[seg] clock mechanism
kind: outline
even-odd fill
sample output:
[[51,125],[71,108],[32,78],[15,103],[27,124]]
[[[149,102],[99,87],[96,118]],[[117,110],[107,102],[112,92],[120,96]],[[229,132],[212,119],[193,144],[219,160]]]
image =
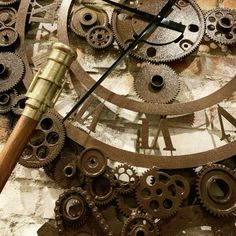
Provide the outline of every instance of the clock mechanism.
[[235,51],[236,35],[236,4],[227,9],[223,3],[217,3],[214,7],[205,9],[204,1],[190,0],[124,0],[120,1],[64,0],[16,0],[10,1],[0,0],[0,114],[6,114],[9,118],[9,128],[12,128],[24,109],[26,99],[24,95],[34,76],[46,63],[52,43],[59,41],[76,48],[78,56],[67,74],[62,94],[56,104],[55,109],[51,109],[42,117],[18,163],[28,168],[40,168],[64,190],[55,203],[55,219],[51,222],[45,223],[38,231],[38,236],[112,235],[117,236],[188,235],[195,230],[202,235],[233,235],[236,230],[236,161],[236,95]]

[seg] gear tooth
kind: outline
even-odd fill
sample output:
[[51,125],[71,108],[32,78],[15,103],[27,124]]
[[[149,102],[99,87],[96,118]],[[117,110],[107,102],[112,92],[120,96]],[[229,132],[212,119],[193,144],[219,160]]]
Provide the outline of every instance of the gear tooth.
[[19,2],[21,0],[0,0],[0,6],[9,6]]

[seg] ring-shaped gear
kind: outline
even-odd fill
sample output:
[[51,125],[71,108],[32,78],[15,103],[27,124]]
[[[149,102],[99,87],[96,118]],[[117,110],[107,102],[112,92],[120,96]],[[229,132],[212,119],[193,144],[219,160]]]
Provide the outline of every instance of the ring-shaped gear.
[[12,110],[12,112],[16,115],[21,115],[25,107],[25,103],[27,98],[26,97],[26,96],[22,94],[23,95],[19,95],[14,98],[11,110]]
[[[181,19],[181,23],[186,26],[184,32],[178,32],[174,30],[163,27],[158,27],[144,40],[131,52],[131,55],[139,59],[155,63],[161,63],[173,61],[183,58],[193,52],[200,44],[205,34],[205,18],[200,8],[194,0],[184,1],[185,5],[181,5],[182,0],[178,0],[175,5],[166,17],[170,20],[176,21],[177,16]],[[126,49],[142,31],[147,26],[148,22],[140,17],[133,14],[128,13],[125,10],[115,9],[112,15],[112,27],[116,41],[122,49]],[[130,6],[142,11],[156,15],[162,8],[166,1],[148,0],[139,0]],[[129,1],[123,1],[123,4],[129,4]],[[190,14],[192,18],[189,18]]]
[[1,27],[0,30],[0,48],[3,49],[7,49],[11,47],[17,42],[18,38],[18,33],[15,28],[11,27]]
[[63,147],[65,139],[65,129],[63,124],[60,118],[56,115],[50,112],[44,114],[32,135],[30,140],[27,145],[20,159],[19,158],[19,163],[24,166],[30,168],[40,168],[48,164],[56,158],[61,151]]
[[206,35],[212,40],[221,44],[225,44],[227,45],[236,43],[236,10],[232,10],[223,8],[219,8],[208,11],[205,16],[206,18]]
[[96,148],[88,148],[81,152],[78,162],[78,165],[84,175],[90,177],[96,177],[104,173],[107,167],[107,159],[105,155],[100,149]]
[[107,13],[101,8],[96,7],[92,5],[87,5],[85,6],[81,6],[74,9],[71,14],[70,21],[70,27],[74,33],[81,37],[86,37],[87,34],[89,30],[93,27],[98,25],[103,26],[107,26],[109,22],[109,18]]
[[159,230],[151,215],[139,213],[137,213],[135,214],[130,216],[126,222],[125,223],[122,229],[121,236],[135,236],[139,235],[150,236],[158,236],[159,234]]
[[135,171],[133,167],[126,164],[122,164],[113,169],[113,173],[115,180],[114,180],[116,183],[116,190],[121,194],[127,194],[134,191],[138,185],[139,183],[139,178],[136,171]]
[[11,5],[20,1],[21,0],[0,0],[0,6],[6,6]]
[[236,175],[234,171],[227,167],[223,165],[217,164],[213,164],[206,166],[198,173],[196,186],[197,188],[197,194],[204,208],[205,208],[212,214],[219,217],[224,216],[229,216],[236,212]]
[[86,38],[87,41],[90,46],[96,49],[104,49],[108,47],[112,44],[114,40],[113,33],[109,27],[107,26],[94,26],[96,27],[92,27],[88,32]]
[[136,191],[136,198],[139,206],[148,213],[154,217],[160,219],[169,217],[175,214],[178,210],[183,200],[174,179],[169,175],[165,173],[160,171],[155,167],[151,169],[143,173],[143,174],[140,178],[140,183]]
[[177,96],[180,90],[180,82],[177,74],[169,66],[165,65],[155,65],[151,64],[143,63],[134,71],[134,88],[138,96],[145,101],[151,103],[165,104],[173,102]]
[[84,180],[84,177],[81,172],[77,166],[77,158],[74,156],[64,156],[66,157],[62,157],[57,163],[55,167],[54,178],[60,187],[65,188],[78,187],[82,185]]
[[17,96],[16,91],[12,90],[13,91],[4,92],[0,93],[0,114],[5,114],[9,112],[10,110],[11,112],[12,105],[16,96]]
[[15,24],[17,15],[17,11],[13,8],[9,7],[3,7],[5,8],[0,8],[0,22],[4,24],[6,26],[13,26]]
[[106,206],[113,201],[116,196],[116,193],[112,175],[110,171],[108,169],[104,174],[99,176],[95,178],[87,178],[86,181],[85,188],[93,199],[94,201],[97,206]]
[[0,92],[4,92],[9,90],[11,89],[18,84],[18,83],[22,78],[24,74],[24,70],[25,70],[23,61],[22,60],[18,55],[14,53],[10,53],[6,52],[7,53],[0,53]]
[[73,188],[69,190],[68,190],[61,194],[56,202],[56,205],[54,210],[55,212],[55,217],[58,230],[59,233],[62,233],[63,231],[72,227],[78,228],[79,227],[85,223],[88,217],[89,209],[88,205],[85,198],[86,198],[86,192],[79,188]]

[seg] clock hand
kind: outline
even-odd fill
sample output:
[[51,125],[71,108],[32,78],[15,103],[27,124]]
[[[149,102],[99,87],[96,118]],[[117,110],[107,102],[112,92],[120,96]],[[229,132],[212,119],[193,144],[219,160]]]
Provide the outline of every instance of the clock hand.
[[134,49],[139,42],[150,32],[158,25],[159,25],[162,20],[167,13],[175,3],[178,0],[169,0],[161,10],[155,17],[136,38],[131,44],[129,44],[128,48],[124,50],[124,51],[118,58],[111,66],[101,77],[79,100],[67,114],[63,119],[63,122],[68,119],[71,114],[76,111],[76,110],[79,106],[83,104],[83,103],[96,89],[111,73],[118,65],[129,53],[130,51]]
[[[110,0],[101,0],[112,5],[133,13],[150,22],[151,20],[152,22],[155,17],[155,15],[130,7],[116,2],[114,2]],[[165,18],[163,18],[159,25],[164,27],[170,29],[183,33],[185,30],[186,26],[180,23],[174,22],[176,21],[169,20]]]

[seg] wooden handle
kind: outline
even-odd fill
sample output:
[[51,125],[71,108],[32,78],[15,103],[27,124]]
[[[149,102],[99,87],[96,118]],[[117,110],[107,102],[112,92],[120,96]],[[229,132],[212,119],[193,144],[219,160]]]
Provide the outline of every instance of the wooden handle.
[[25,147],[29,140],[33,130],[36,128],[38,121],[32,119],[22,115],[18,121],[13,131],[10,136],[1,153],[0,154],[0,194],[19,159]]

